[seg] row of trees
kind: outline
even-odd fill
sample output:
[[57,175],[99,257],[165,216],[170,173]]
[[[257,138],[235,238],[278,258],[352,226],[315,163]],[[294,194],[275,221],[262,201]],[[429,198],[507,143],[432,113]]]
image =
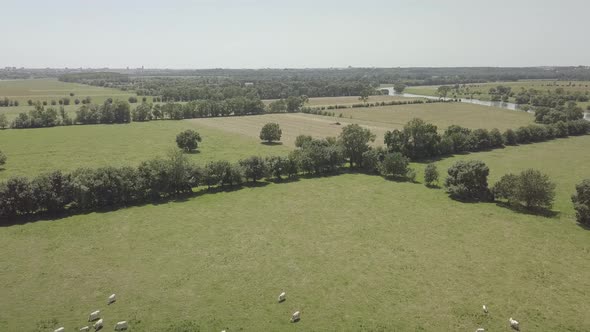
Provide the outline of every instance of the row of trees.
[[[28,100],[27,103],[29,106],[33,106],[37,103],[39,103],[43,106],[47,106],[50,104],[51,106],[62,105],[66,106],[71,104],[71,102],[70,98],[66,97],[58,100],[52,100],[48,103],[46,100],[42,101],[39,101],[35,102],[31,99]],[[84,104],[90,104],[92,99],[90,99],[92,98],[88,96],[82,99],[77,98],[73,100],[75,105]],[[74,96],[74,93],[70,93],[70,96]]]
[[477,129],[473,130],[455,125],[449,126],[442,135],[439,134],[437,126],[416,118],[408,122],[402,130],[396,130],[385,132],[385,143],[390,152],[399,152],[414,160],[470,151],[478,151],[502,147],[503,146],[538,142],[571,135],[582,135],[590,132],[590,122],[583,120],[560,122],[549,125],[532,125],[520,127],[515,130],[509,129],[502,133],[497,129],[488,130],[484,129]]
[[195,118],[248,115],[261,114],[265,112],[265,104],[259,99],[253,99],[242,97],[237,97],[221,101],[207,100],[192,101],[184,104],[178,103],[174,103],[158,104],[154,105],[146,103],[142,103],[135,108],[132,114],[133,121],[146,121],[166,119],[177,120]]
[[19,101],[17,100],[12,100],[5,97],[4,98],[0,97],[0,107],[6,107],[19,106]]
[[65,111],[63,105],[59,110],[52,107],[46,108],[39,103],[37,103],[34,109],[29,111],[28,113],[23,112],[18,114],[16,118],[12,121],[11,127],[16,129],[31,128],[37,128],[50,127],[62,125],[70,125],[74,123]]

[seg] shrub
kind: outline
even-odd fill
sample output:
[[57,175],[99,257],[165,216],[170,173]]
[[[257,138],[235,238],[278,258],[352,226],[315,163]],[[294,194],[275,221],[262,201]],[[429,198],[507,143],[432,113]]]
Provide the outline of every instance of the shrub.
[[202,140],[198,132],[189,129],[184,131],[180,133],[176,136],[176,140],[177,146],[185,151],[189,152],[198,148],[198,143],[202,141]]
[[436,182],[438,182],[439,174],[436,165],[432,163],[429,163],[426,167],[424,173],[424,177],[425,185],[429,186]]
[[276,141],[280,141],[282,133],[282,131],[278,123],[266,123],[261,130],[260,135],[259,134],[260,139],[269,142]]
[[138,100],[137,97],[133,96],[130,96],[128,99],[129,103],[137,103]]
[[576,214],[576,218],[578,222],[586,226],[590,226],[590,179],[586,179],[576,186],[576,193],[572,196],[572,200]]
[[470,160],[468,161],[459,161],[452,165],[448,170],[448,176],[445,180],[444,184],[451,197],[462,200],[471,201],[488,201],[493,198],[489,189],[488,188],[487,178],[489,174],[489,169],[484,162],[476,160]]

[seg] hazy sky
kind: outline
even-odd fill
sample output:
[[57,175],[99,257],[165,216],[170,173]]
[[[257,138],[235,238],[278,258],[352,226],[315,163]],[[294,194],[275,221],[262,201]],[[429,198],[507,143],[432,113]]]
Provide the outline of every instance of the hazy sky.
[[331,67],[360,66],[392,67],[423,66],[526,66],[549,65],[590,65],[590,0],[524,0],[464,1],[404,0],[333,1],[309,0],[288,1],[172,0],[165,1],[97,0],[0,0],[0,33],[1,39],[0,66],[35,67],[97,67],[198,68]]

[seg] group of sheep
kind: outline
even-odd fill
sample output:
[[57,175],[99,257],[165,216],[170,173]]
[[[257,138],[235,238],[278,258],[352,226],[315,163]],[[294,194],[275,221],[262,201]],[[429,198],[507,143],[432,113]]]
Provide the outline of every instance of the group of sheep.
[[[88,322],[94,322],[92,326],[96,332],[100,330],[104,327],[104,321],[101,317],[101,313],[99,309],[90,313],[88,318]],[[120,321],[115,324],[114,331],[122,331],[128,329],[128,325],[127,321]],[[116,294],[113,294],[108,297],[107,305],[113,304],[116,300]],[[78,331],[85,332],[90,331],[90,326],[86,326],[82,327]],[[61,327],[54,330],[54,332],[65,332],[65,327]]]
[[[88,322],[94,322],[93,327],[95,331],[102,329],[104,325],[100,310],[95,311],[91,312],[88,318]],[[128,329],[128,325],[127,321],[121,321],[117,322],[114,328],[115,331],[122,331]],[[514,319],[510,316],[509,321],[510,327],[519,332],[520,328],[519,322]],[[294,323],[299,321],[301,318],[301,311],[298,310],[293,313],[291,317],[290,321]],[[282,291],[278,297],[278,303],[286,302],[286,292]],[[108,306],[116,301],[116,295],[112,294],[108,299]],[[78,330],[84,332],[90,330],[90,326],[85,326],[81,328]],[[61,327],[53,331],[55,332],[65,332],[65,327]],[[488,309],[486,305],[482,305],[483,313],[488,314]],[[479,328],[474,332],[485,332],[485,328]],[[226,332],[226,330],[221,331]]]
[[[520,327],[519,322],[514,319],[511,316],[509,319],[509,323],[510,327],[517,331],[520,331]],[[484,304],[482,307],[484,314],[488,314],[489,311],[488,310],[487,306]],[[479,328],[474,332],[485,332],[485,329],[483,328]]]

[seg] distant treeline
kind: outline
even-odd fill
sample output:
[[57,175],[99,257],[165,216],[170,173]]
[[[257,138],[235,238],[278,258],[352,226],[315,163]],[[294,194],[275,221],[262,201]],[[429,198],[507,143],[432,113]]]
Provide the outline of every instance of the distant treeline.
[[80,83],[98,86],[119,88],[125,90],[134,90],[140,95],[161,96],[164,101],[185,101],[205,99],[219,99],[256,94],[260,99],[277,99],[292,96],[325,97],[360,95],[366,89],[374,90],[381,84],[403,83],[407,85],[436,85],[461,84],[501,81],[513,81],[525,79],[590,80],[590,69],[586,67],[557,67],[555,68],[357,68],[335,69],[262,69],[258,70],[238,69],[184,70],[134,70],[128,71],[67,73],[58,78],[63,81]]

